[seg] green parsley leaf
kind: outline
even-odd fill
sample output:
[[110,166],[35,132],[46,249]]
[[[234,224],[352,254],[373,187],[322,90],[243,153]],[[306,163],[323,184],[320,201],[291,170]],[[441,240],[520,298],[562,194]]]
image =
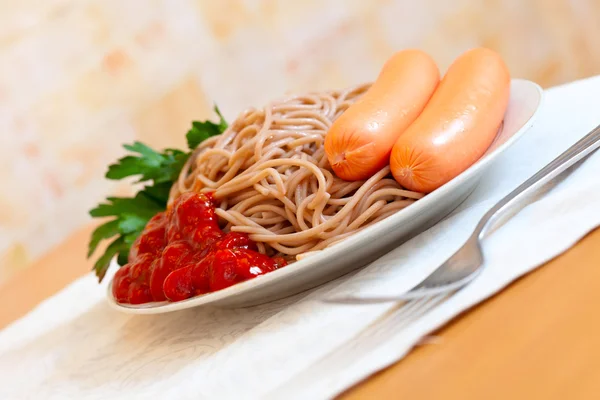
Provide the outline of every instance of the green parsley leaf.
[[117,163],[110,165],[105,177],[112,180],[119,180],[131,176],[140,175],[138,183],[151,180],[155,182],[172,182],[179,172],[188,156],[188,154],[176,149],[166,149],[163,153],[159,153],[139,142],[134,142],[134,145],[123,145],[126,150],[140,154],[140,156],[136,156],[128,155],[118,160]]
[[112,259],[117,253],[127,254],[127,247],[122,236],[120,236],[112,242],[107,248],[105,252],[96,262],[93,269],[101,282],[104,277]]
[[165,205],[158,203],[148,196],[144,191],[139,191],[134,198],[130,198],[108,197],[107,200],[109,202],[100,204],[95,208],[90,211],[90,216],[95,217],[120,216],[125,213],[136,214],[150,218],[157,213],[163,210]]
[[148,221],[149,220],[142,216],[134,214],[123,214],[118,221],[118,229],[120,233],[127,234],[141,232],[144,228]]
[[201,142],[211,137],[219,134],[223,132],[227,129],[228,125],[217,106],[215,104],[214,110],[220,119],[218,124],[208,121],[201,122],[195,121],[192,123],[192,127],[186,135],[189,149],[192,150],[196,148]]
[[110,238],[118,234],[119,220],[113,220],[103,224],[99,226],[93,231],[88,250],[88,257],[90,257],[95,251],[98,245],[102,240]]
[[127,247],[117,253],[117,263],[121,266],[123,266],[127,264],[128,263],[129,251],[129,246],[127,246]]
[[204,140],[224,132],[228,125],[216,105],[214,109],[219,118],[219,123],[193,121],[192,127],[186,136],[190,152],[186,152],[176,149],[167,149],[159,152],[140,142],[122,146],[131,153],[119,159],[116,163],[109,165],[106,175],[106,179],[117,180],[137,176],[137,183],[147,183],[134,197],[107,197],[106,201],[98,205],[89,212],[93,218],[115,217],[113,219],[97,227],[91,235],[87,257],[91,257],[101,242],[116,237],[108,246],[103,254],[99,257],[94,266],[96,274],[101,282],[105,275],[111,260],[116,256],[118,265],[126,265],[131,246],[142,232],[148,221],[159,212],[166,210],[171,187],[178,178],[182,168],[193,150]]
[[176,176],[172,181],[155,184],[151,186],[147,186],[144,190],[144,195],[153,200],[159,204],[164,205],[165,209],[168,201],[170,191],[173,183],[177,178]]

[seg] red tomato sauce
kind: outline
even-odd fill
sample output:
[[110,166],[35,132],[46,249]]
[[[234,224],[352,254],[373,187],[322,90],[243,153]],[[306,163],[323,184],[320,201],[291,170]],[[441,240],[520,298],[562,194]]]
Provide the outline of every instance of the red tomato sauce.
[[117,271],[113,280],[113,294],[118,303],[140,304],[155,301],[180,301],[199,295],[216,291],[256,277],[286,265],[285,259],[279,257],[271,258],[258,252],[256,245],[245,233],[233,232],[225,233],[220,229],[215,211],[215,201],[210,194],[185,193],[179,197],[168,211],[157,214],[149,221],[142,233],[132,245],[127,264]]

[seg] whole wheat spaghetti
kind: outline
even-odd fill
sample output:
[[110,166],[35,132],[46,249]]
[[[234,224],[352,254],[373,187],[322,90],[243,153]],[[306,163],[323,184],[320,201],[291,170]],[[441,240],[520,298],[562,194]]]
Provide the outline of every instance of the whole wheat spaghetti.
[[324,138],[333,121],[364,93],[368,84],[342,90],[293,96],[274,102],[262,109],[250,109],[242,113],[224,133],[202,142],[189,159],[171,191],[170,202],[181,193],[192,190],[198,192],[213,192],[220,203],[216,210],[226,230],[245,232],[257,243],[260,252],[271,255],[280,253],[289,259],[300,258],[310,252],[321,250],[394,213],[422,197],[422,194],[403,189],[390,175],[389,167],[385,167],[366,181],[348,182],[337,178],[332,172],[323,147]]

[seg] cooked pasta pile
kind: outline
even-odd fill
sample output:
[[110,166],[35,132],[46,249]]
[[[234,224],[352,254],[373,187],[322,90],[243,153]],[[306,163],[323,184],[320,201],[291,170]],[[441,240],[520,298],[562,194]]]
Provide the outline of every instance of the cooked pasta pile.
[[394,213],[422,197],[421,193],[404,190],[390,175],[389,167],[385,167],[366,181],[347,182],[334,175],[328,162],[323,145],[325,136],[333,121],[364,93],[368,84],[341,90],[289,97],[273,103],[262,109],[250,109],[241,114],[225,132],[202,142],[187,162],[171,191],[170,202],[185,191],[212,192],[220,202],[216,211],[226,230],[245,232],[257,243],[260,252],[270,255],[279,254],[289,259],[298,259],[312,252],[321,250]]

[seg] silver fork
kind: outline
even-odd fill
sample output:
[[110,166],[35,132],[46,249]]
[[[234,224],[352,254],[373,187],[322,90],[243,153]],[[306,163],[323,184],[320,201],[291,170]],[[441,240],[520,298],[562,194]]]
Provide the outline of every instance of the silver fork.
[[341,346],[334,349],[307,368],[268,394],[265,398],[272,399],[285,397],[291,393],[301,393],[315,383],[324,380],[329,387],[337,387],[336,382],[330,371],[339,370],[340,365],[348,367],[369,355],[383,343],[400,334],[401,330],[416,321],[468,284],[482,271],[483,259],[480,242],[504,221],[517,213],[520,209],[536,200],[541,192],[547,192],[579,166],[587,157],[600,147],[600,125],[501,200],[482,217],[470,237],[460,249],[418,285],[403,295],[395,296],[361,298],[357,297],[329,298],[322,300],[331,303],[354,304],[368,304],[390,302],[399,302],[382,316]]
[[543,188],[549,190],[580,165],[580,163],[600,147],[600,125],[584,137],[526,181],[502,199],[483,216],[464,245],[423,281],[412,289],[402,295],[374,297],[336,297],[325,299],[324,302],[348,304],[368,304],[425,298],[443,295],[449,295],[461,289],[475,279],[481,271],[484,259],[480,242],[496,228],[527,205],[535,202]]

